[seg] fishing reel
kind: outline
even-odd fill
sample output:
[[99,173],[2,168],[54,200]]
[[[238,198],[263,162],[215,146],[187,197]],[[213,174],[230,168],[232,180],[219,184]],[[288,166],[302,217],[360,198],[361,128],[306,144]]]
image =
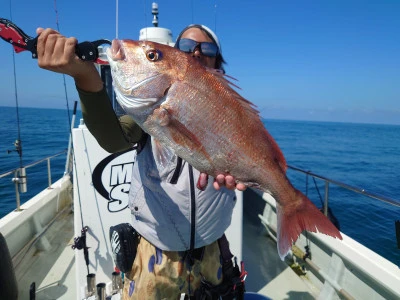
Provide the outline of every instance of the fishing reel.
[[74,238],[74,242],[71,248],[75,250],[76,249],[80,250],[84,249],[88,249],[88,248],[86,244],[86,233],[88,230],[88,226],[85,226],[81,231],[81,236],[77,237]]
[[22,144],[20,140],[18,138],[14,143],[15,149],[13,150],[7,150],[7,154],[11,154],[10,153],[15,151],[16,152],[20,155],[18,156],[22,156]]

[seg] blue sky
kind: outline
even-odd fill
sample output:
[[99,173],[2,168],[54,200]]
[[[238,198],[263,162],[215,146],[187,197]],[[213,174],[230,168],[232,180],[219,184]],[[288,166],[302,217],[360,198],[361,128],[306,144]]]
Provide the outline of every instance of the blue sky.
[[[160,13],[159,18],[160,26],[171,29],[174,39],[183,27],[191,23],[202,23],[215,30],[222,44],[223,54],[227,63],[226,72],[237,79],[243,96],[255,104],[264,118],[276,119],[316,120],[400,124],[400,1],[395,0],[367,1],[340,0],[330,1],[268,1],[208,0],[176,1],[158,0]],[[60,29],[63,34],[76,37],[81,41],[103,38],[113,39],[116,35],[115,1],[59,1],[57,3]],[[31,59],[29,52],[15,55],[19,106],[27,107],[65,108],[66,104],[62,76],[38,68],[36,61]],[[34,36],[36,27],[56,27],[56,17],[53,0],[45,1],[11,0],[13,21],[27,33]],[[129,1],[119,0],[119,38],[137,39],[141,28],[151,26],[151,1]],[[14,84],[11,46],[0,40],[0,88],[1,92],[0,106],[15,106]],[[10,1],[1,1],[0,6],[0,17],[10,19]],[[67,78],[67,87],[70,103],[78,99],[72,79]]]

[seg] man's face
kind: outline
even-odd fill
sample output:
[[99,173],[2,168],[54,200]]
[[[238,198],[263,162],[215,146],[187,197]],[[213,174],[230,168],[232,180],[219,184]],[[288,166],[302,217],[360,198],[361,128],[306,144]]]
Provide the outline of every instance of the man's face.
[[[190,28],[182,34],[181,39],[184,38],[191,39],[198,42],[214,42],[209,38],[206,33],[204,33],[201,29],[197,28]],[[192,56],[196,58],[205,66],[211,68],[215,68],[216,64],[216,57],[212,57],[206,56],[201,53],[199,49],[199,47],[197,47],[193,53],[191,53]]]

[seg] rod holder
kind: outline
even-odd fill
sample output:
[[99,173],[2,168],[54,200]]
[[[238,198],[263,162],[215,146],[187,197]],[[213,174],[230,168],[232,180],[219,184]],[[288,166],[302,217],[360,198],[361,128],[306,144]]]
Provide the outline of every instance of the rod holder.
[[96,298],[96,300],[105,300],[106,298],[106,284],[104,283],[98,283],[96,287],[97,287]]
[[120,272],[113,272],[112,275],[112,294],[115,294],[120,292],[123,287],[122,282],[122,278]]
[[95,274],[91,273],[87,275],[87,297],[93,296],[95,292],[96,281],[96,277]]

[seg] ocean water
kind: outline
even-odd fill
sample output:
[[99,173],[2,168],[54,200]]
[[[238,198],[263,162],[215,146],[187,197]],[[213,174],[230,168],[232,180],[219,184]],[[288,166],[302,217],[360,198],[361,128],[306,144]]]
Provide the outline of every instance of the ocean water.
[[[264,120],[265,126],[278,143],[284,154],[288,164],[334,180],[400,201],[400,184],[398,175],[400,168],[400,126],[386,125],[271,120]],[[395,221],[400,219],[400,208],[330,185],[329,196],[329,205],[340,224],[341,231],[398,265],[400,265],[400,251],[397,247],[395,228]],[[20,108],[20,129],[23,148],[22,163],[27,164],[66,149],[69,136],[69,124],[67,110],[26,108]],[[14,148],[13,144],[18,136],[15,108],[0,107],[0,174],[18,167],[20,162],[17,152],[6,153]],[[294,186],[306,194],[319,208],[324,195],[324,181],[313,179],[289,169],[287,174]],[[37,166],[28,169],[28,192],[20,196],[22,204],[47,186],[47,167],[45,161]],[[0,179],[0,218],[15,209],[15,194],[11,175]],[[66,154],[51,160],[51,167],[53,183],[64,173]],[[79,111],[76,120],[81,118]]]
[[[68,110],[57,109],[19,108],[20,130],[20,135],[22,143],[22,164],[26,165],[44,158],[55,154],[67,149],[68,145],[70,127],[68,119]],[[16,151],[8,153],[8,150],[15,150],[14,142],[18,137],[18,128],[16,108],[8,107],[0,107],[0,174],[19,167],[20,165],[20,157]],[[47,171],[47,162],[45,161],[27,169],[28,185],[28,192],[20,195],[21,204],[25,202],[48,186]],[[0,179],[0,218],[16,208],[15,187],[11,175]],[[58,180],[65,170],[66,153],[55,158],[51,159],[51,172],[52,182]]]

